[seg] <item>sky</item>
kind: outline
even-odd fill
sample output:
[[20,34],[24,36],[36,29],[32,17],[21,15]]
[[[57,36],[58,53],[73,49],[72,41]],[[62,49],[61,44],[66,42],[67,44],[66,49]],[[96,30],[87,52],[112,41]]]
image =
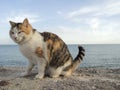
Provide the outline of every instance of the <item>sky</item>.
[[10,26],[9,22],[10,20],[16,22],[23,22],[24,18],[28,18],[32,26],[40,32],[48,31],[56,34],[63,39],[65,43],[70,44],[120,44],[120,0],[1,0],[0,5],[0,45],[3,44],[16,44],[10,39],[9,34]]

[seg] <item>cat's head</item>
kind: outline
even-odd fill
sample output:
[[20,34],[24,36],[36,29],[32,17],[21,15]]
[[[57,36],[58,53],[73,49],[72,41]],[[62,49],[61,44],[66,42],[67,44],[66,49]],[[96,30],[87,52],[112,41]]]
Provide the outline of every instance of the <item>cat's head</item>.
[[26,19],[28,18],[24,19],[24,21],[20,23],[12,22],[14,21],[9,21],[11,26],[10,33],[9,31],[10,36],[14,42],[18,43],[19,44],[28,40],[29,40],[29,39],[31,36],[32,31],[32,27],[29,23],[28,19]]

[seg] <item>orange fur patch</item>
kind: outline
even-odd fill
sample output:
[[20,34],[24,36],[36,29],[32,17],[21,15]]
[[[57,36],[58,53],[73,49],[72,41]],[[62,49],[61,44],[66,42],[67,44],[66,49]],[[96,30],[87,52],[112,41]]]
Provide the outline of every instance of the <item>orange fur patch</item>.
[[47,43],[52,45],[53,43],[53,42],[50,38],[47,42]]
[[53,47],[52,51],[48,50],[47,49],[48,60],[51,60],[50,52],[51,54],[53,50],[53,52],[54,52],[60,48],[60,42],[59,41],[53,42],[50,38],[47,42],[47,44],[53,46]]
[[35,52],[38,57],[44,58],[43,51],[40,47],[37,47]]
[[58,50],[60,47],[60,42],[58,41],[54,43],[54,51]]
[[31,25],[28,25],[28,27],[26,27],[23,25],[22,25],[18,28],[20,28],[20,30],[27,34],[29,34],[30,33],[32,29]]
[[47,50],[48,59],[50,62],[51,59],[50,52],[51,51]]

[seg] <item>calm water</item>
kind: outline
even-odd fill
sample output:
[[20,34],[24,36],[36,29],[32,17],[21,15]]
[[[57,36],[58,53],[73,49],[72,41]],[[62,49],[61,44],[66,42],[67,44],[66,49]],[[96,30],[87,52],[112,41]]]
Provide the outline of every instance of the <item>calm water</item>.
[[[85,49],[86,51],[86,55],[83,61],[80,65],[80,67],[99,67],[114,68],[120,68],[120,45],[82,45]],[[27,63],[27,59],[23,57],[19,50],[17,46],[13,45],[0,45],[0,66],[25,66]],[[68,47],[73,57],[75,57],[77,55],[78,51],[77,45],[68,45]]]

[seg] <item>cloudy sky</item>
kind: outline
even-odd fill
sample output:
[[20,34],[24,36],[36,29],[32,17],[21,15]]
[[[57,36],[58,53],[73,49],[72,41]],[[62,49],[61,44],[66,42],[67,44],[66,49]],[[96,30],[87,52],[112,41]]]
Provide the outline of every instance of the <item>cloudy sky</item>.
[[10,39],[9,34],[10,25],[9,24],[9,20],[11,20],[17,22],[22,22],[24,18],[26,18],[27,17],[34,28],[38,29],[38,31],[42,32],[46,31],[55,33],[61,37],[67,44],[120,44],[120,0],[1,0],[0,5],[0,44],[14,44],[14,42]]

